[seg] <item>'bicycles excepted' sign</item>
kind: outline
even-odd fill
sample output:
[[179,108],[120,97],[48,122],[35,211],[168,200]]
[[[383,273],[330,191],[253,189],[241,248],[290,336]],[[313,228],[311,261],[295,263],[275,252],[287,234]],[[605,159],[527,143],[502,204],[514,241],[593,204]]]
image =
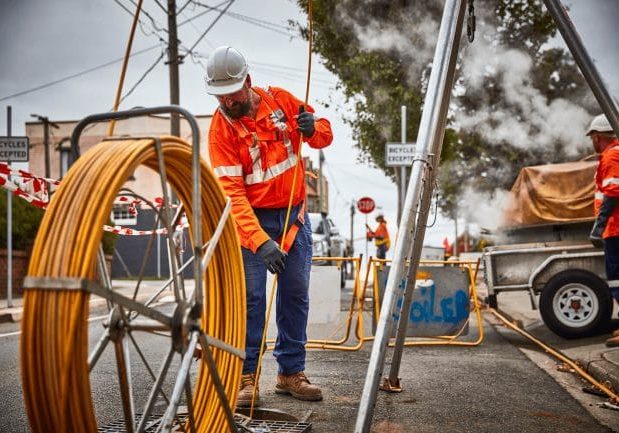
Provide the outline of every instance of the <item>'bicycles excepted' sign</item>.
[[28,137],[5,137],[0,137],[0,161],[5,162],[29,162],[29,141]]

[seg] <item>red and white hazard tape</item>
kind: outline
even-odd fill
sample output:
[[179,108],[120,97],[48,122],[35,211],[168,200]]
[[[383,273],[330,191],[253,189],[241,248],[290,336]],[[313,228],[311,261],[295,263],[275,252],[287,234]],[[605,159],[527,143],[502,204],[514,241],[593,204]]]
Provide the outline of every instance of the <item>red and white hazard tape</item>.
[[12,192],[16,196],[21,198],[25,200],[34,206],[43,209],[47,207],[48,202],[40,199],[37,197],[27,193],[11,181],[10,182],[6,176],[0,175],[0,186],[7,190]]
[[[144,200],[137,199],[130,195],[118,195],[114,203],[115,205],[120,204],[128,204],[128,213],[135,216],[138,212],[136,208],[144,203]],[[164,202],[163,197],[155,197],[151,202],[154,207],[158,209],[164,206]],[[179,206],[172,204],[168,206],[171,208],[176,208]]]
[[[48,182],[54,185],[59,185],[60,182],[52,179],[40,178],[22,170],[15,170],[6,163],[0,163],[0,187],[9,191],[14,195],[23,199],[35,207],[45,210],[48,204],[48,200],[42,199],[26,192],[11,180],[7,179],[9,175],[19,176],[34,182],[35,192],[38,192],[36,186],[43,185],[39,191],[43,191],[43,195],[47,198],[47,194],[45,182]],[[167,234],[167,229],[163,228],[155,230],[136,230],[120,226],[112,226],[104,225],[102,230],[121,235],[138,236],[156,234]],[[124,195],[117,197],[117,202],[122,203],[129,203],[130,207],[130,214],[133,207],[133,216],[137,214],[136,206],[143,201]],[[157,209],[163,206],[163,198],[158,197],[153,200]],[[186,222],[176,226],[175,231],[181,231],[190,225]]]
[[[121,235],[136,236],[156,234],[161,234],[166,235],[168,232],[166,228],[145,231],[141,230],[136,230],[120,226],[109,226],[105,225],[103,228],[105,231]],[[175,231],[181,231],[190,226],[187,222],[185,224],[176,225]]]
[[[33,192],[38,199],[47,202],[49,195],[48,186],[51,185],[57,186],[61,183],[54,179],[45,178],[33,175],[32,173],[19,169],[14,169],[7,163],[0,162],[0,175],[6,179],[10,176],[21,178],[24,185],[31,184]],[[22,190],[24,193],[28,194],[27,192]]]
[[11,175],[16,177],[20,177],[24,179],[36,179],[44,181],[56,186],[60,185],[60,181],[53,179],[41,177],[32,174],[26,171],[19,169],[14,169],[8,164],[0,161],[0,175],[6,176]]

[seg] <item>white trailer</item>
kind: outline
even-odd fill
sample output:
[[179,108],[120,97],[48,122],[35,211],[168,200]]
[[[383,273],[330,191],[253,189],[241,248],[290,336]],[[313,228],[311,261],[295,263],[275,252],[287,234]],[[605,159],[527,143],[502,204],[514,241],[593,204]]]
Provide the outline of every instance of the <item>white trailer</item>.
[[501,292],[520,291],[524,290],[529,291],[532,308],[540,310],[541,316],[547,327],[560,336],[567,338],[575,338],[589,335],[606,326],[611,319],[613,300],[606,282],[604,266],[604,251],[594,248],[589,242],[561,241],[503,245],[485,248],[483,256],[489,305],[495,308],[499,305],[497,297]]

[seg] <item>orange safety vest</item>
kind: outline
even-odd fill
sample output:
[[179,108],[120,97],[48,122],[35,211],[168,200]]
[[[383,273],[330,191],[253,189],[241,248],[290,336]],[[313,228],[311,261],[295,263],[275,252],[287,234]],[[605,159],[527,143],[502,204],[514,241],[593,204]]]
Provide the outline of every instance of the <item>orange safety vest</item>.
[[[270,87],[267,91],[253,86],[252,90],[261,97],[255,119],[245,116],[239,119],[231,119],[218,109],[214,115],[210,126],[208,147],[212,167],[226,193],[232,199],[232,212],[235,219],[242,246],[255,252],[270,237],[261,227],[253,209],[258,208],[278,209],[287,208],[292,192],[292,205],[297,206],[305,202],[305,183],[303,162],[297,163],[301,134],[297,128],[296,117],[304,103],[282,88]],[[312,148],[323,148],[329,145],[333,138],[329,120],[316,117],[314,134],[310,138],[302,137]],[[299,226],[303,224],[304,208],[299,211],[300,221],[290,222],[289,227],[293,233],[288,235],[285,243],[291,246]],[[291,191],[295,170],[297,170],[295,189]],[[306,111],[315,112],[311,106],[305,106]]]
[[[605,195],[606,196],[619,198],[619,140],[615,139],[601,154],[599,160],[599,164],[595,176],[596,189],[594,202],[595,214],[597,216]],[[615,237],[619,237],[619,204],[613,210],[603,233],[603,238]]]
[[390,247],[390,240],[386,222],[380,222],[375,231],[369,231],[370,238],[374,238],[375,245],[378,246],[386,245],[387,251]]

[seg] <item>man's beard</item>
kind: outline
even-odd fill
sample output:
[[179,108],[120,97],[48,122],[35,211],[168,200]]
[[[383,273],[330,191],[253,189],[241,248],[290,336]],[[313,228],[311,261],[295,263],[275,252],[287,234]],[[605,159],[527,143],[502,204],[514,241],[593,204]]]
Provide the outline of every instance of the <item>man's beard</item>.
[[221,108],[226,115],[234,119],[238,119],[248,114],[251,108],[251,100],[249,99],[243,103],[239,102],[236,102],[230,107],[223,105],[222,104]]

